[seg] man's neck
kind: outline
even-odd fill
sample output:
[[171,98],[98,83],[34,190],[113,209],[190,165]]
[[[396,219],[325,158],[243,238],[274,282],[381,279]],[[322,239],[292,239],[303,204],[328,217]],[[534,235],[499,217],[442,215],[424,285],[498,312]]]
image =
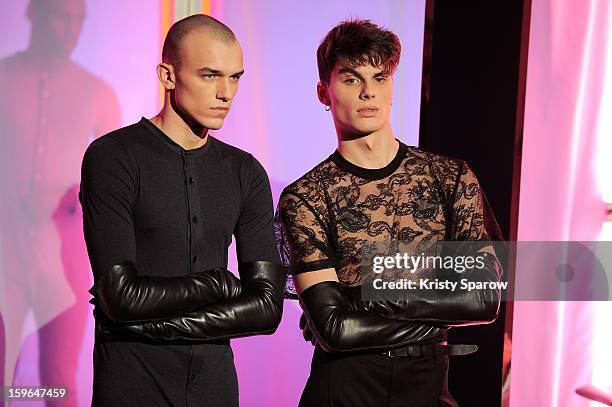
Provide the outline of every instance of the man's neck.
[[204,128],[192,128],[184,121],[182,117],[177,114],[172,107],[168,108],[168,103],[166,103],[160,112],[149,120],[172,140],[186,150],[197,148],[205,145],[208,140],[208,129]]
[[360,167],[368,169],[377,169],[382,168],[389,164],[395,157],[399,148],[399,143],[395,138],[389,123],[384,128],[376,132],[361,137],[344,140],[339,136],[338,152],[348,161]]
[[69,56],[62,56],[50,54],[36,47],[30,46],[22,52],[31,64],[37,67],[39,71],[44,72],[44,71],[51,72],[63,68],[68,64],[73,63]]

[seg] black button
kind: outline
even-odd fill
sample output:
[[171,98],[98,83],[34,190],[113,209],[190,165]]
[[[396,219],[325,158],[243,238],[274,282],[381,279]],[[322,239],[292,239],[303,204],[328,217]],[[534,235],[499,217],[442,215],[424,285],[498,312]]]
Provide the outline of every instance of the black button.
[[197,259],[197,256],[194,256],[192,259],[193,263],[196,263]]
[[192,381],[196,379],[196,375],[194,374],[193,373],[190,377],[190,378]]
[[193,177],[189,177],[189,183],[193,183],[195,182],[195,178]]
[[189,152],[185,151],[184,153],[185,157],[188,157],[189,156]]
[[197,216],[194,216],[192,219],[193,223],[197,223],[199,219]]

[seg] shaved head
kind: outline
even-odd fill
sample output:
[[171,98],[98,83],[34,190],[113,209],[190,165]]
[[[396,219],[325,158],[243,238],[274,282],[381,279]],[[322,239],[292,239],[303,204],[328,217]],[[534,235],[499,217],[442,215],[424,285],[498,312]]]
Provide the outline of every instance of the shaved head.
[[164,111],[173,111],[199,135],[202,129],[220,129],[238,89],[239,80],[244,72],[242,50],[232,31],[224,24],[209,16],[197,14],[178,21],[170,28],[163,46],[162,61],[157,67],[158,77],[165,89]]
[[212,35],[212,37],[225,42],[235,42],[236,38],[231,29],[221,22],[214,18],[203,14],[196,14],[182,19],[173,24],[169,30],[165,39],[162,52],[162,61],[175,66],[179,65],[181,57],[181,44],[184,38],[193,31],[201,31]]

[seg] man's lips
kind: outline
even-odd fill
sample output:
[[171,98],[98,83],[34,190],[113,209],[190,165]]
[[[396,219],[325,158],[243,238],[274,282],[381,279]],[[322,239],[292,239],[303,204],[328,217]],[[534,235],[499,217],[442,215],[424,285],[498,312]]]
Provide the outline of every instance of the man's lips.
[[357,112],[359,116],[364,117],[372,117],[376,116],[379,110],[377,107],[369,106],[371,107],[363,107],[358,109]]
[[227,107],[215,107],[211,108],[211,109],[214,115],[221,117],[221,116],[224,117],[228,114],[229,110],[229,108]]

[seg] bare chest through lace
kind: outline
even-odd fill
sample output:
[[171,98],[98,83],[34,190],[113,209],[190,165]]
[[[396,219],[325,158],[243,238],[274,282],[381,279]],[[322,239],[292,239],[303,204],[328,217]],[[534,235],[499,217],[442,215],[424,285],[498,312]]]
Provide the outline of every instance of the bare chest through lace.
[[386,178],[373,181],[364,180],[349,174],[337,179],[337,183],[328,189],[327,204],[331,223],[335,225],[330,232],[335,234],[336,246],[336,257],[339,263],[338,274],[339,280],[346,285],[360,285],[361,278],[362,255],[374,247],[378,250],[385,247],[389,254],[397,250],[398,242],[411,242],[444,240],[445,224],[443,200],[434,178],[426,175],[411,175],[406,172],[397,172]]

